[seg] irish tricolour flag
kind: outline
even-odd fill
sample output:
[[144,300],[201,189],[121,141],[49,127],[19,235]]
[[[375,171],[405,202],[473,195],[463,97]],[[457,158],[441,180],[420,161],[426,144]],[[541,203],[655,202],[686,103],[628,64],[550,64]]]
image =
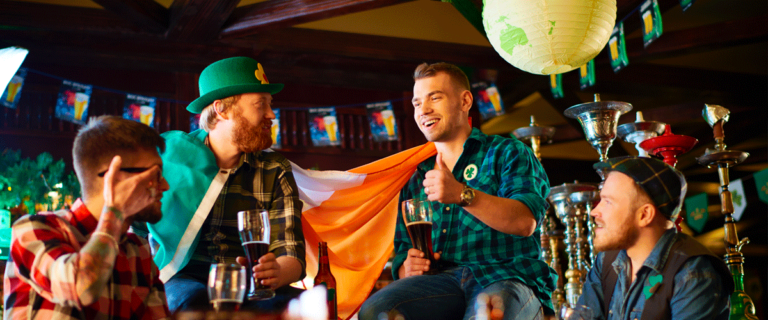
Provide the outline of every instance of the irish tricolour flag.
[[419,163],[436,154],[434,144],[428,143],[348,171],[319,171],[305,170],[293,164],[293,172],[303,203],[302,223],[307,249],[307,274],[311,279],[317,272],[318,242],[323,241],[328,242],[331,270],[336,279],[339,317],[346,319],[355,313],[370,292],[392,253],[400,190],[408,181]]

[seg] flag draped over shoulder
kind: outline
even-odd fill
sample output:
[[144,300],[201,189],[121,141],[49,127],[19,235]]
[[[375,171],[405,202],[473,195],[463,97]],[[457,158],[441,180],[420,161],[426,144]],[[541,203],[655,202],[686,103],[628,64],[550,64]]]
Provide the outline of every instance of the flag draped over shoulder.
[[370,292],[388,260],[393,249],[399,191],[408,181],[419,163],[437,153],[433,143],[427,143],[348,171],[313,171],[303,169],[292,163],[292,169],[303,203],[302,223],[307,249],[307,274],[312,277],[317,274],[318,242],[323,241],[328,243],[331,269],[336,279],[339,317],[346,319],[356,312]]

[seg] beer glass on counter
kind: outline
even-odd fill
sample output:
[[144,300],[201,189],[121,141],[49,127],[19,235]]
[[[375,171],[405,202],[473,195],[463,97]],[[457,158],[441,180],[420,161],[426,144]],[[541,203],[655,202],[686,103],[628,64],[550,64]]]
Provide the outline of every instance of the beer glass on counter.
[[432,238],[432,222],[433,222],[431,205],[429,201],[420,199],[411,199],[402,202],[402,210],[409,235],[414,248],[423,252],[426,258],[430,261],[429,268],[424,274],[431,275],[438,273],[438,263],[434,257]]
[[208,281],[208,292],[209,300],[216,312],[234,311],[238,311],[244,297],[246,290],[246,273],[245,267],[237,264],[215,263],[210,266]]
[[269,252],[271,230],[268,210],[246,210],[237,213],[239,234],[244,248],[249,265],[248,271],[249,279],[249,287],[248,300],[264,300],[273,298],[275,293],[269,286],[263,285],[253,275],[253,267],[258,265],[258,260]]

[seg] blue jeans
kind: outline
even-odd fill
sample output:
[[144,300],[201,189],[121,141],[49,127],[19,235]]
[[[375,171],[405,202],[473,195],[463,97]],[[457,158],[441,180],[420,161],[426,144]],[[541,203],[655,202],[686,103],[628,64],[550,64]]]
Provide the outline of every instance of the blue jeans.
[[[170,312],[197,310],[208,310],[212,308],[209,302],[207,290],[207,279],[201,279],[192,275],[179,273],[173,276],[169,281],[164,284],[168,304]],[[266,312],[279,312],[286,308],[290,300],[299,296],[303,290],[294,288],[289,286],[285,286],[275,290],[275,297],[269,300],[255,301],[250,301],[246,300],[241,306],[241,310],[256,310]]]
[[491,294],[500,296],[504,302],[504,319],[543,319],[543,313],[541,304],[530,288],[518,281],[512,280],[497,281],[485,288],[479,285],[470,270],[464,267],[456,267],[446,270],[436,275],[413,276],[393,282],[367,299],[360,309],[359,320],[377,320],[379,314],[396,310],[409,320],[418,319],[473,319],[475,315],[475,303],[477,295],[481,293]]

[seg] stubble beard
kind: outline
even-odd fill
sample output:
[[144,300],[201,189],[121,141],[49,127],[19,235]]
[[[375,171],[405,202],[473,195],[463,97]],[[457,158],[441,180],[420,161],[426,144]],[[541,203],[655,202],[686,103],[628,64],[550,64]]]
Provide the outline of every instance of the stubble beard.
[[152,224],[159,222],[162,218],[162,212],[160,207],[157,203],[153,203],[138,212],[133,216],[135,221],[140,222],[144,222]]
[[271,133],[267,132],[266,133],[261,129],[262,125],[268,119],[263,119],[258,125],[252,125],[238,112],[234,112],[233,117],[235,121],[235,126],[233,134],[233,142],[241,152],[250,153],[267,149],[272,145]]
[[594,240],[594,247],[596,251],[601,252],[615,250],[625,250],[632,246],[637,240],[639,232],[637,228],[633,227],[628,219],[618,225],[616,229],[610,230],[605,230],[611,233],[600,236],[596,236]]

